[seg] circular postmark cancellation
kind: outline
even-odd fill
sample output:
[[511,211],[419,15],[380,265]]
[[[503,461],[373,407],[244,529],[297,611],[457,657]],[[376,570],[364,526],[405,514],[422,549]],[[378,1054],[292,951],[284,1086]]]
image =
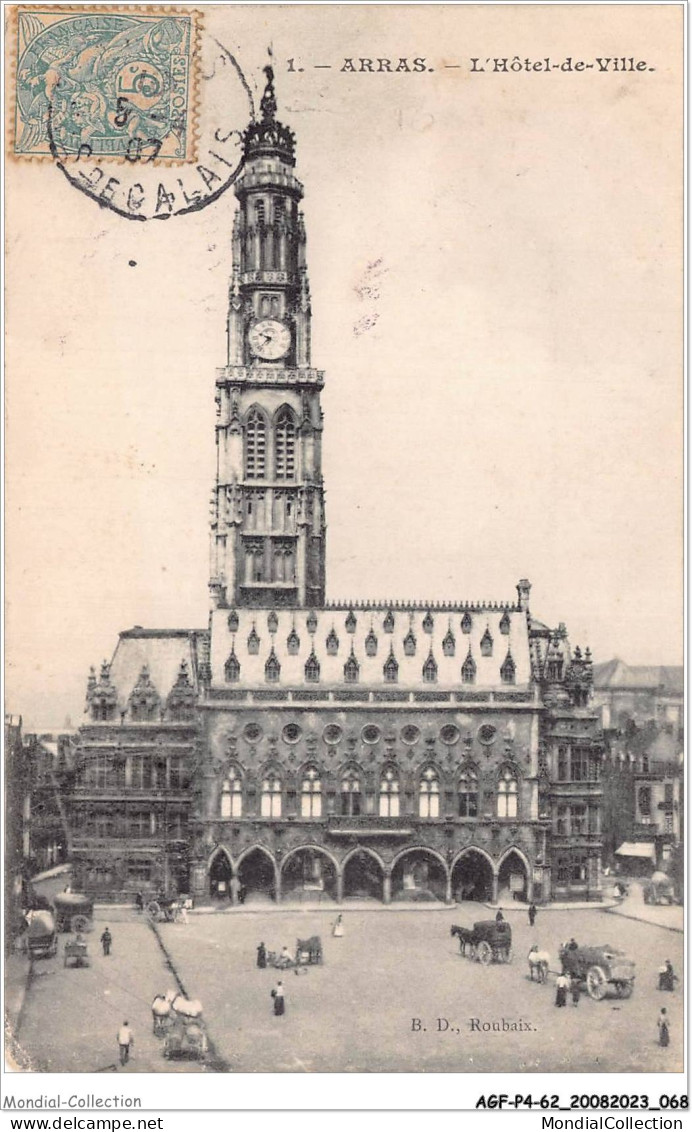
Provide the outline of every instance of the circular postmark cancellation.
[[233,54],[214,38],[203,34],[201,13],[193,9],[36,8],[16,11],[17,26],[14,91],[14,158],[52,161],[74,188],[121,216],[133,220],[165,219],[198,211],[217,199],[233,184],[243,166],[243,134],[254,115],[253,95]]

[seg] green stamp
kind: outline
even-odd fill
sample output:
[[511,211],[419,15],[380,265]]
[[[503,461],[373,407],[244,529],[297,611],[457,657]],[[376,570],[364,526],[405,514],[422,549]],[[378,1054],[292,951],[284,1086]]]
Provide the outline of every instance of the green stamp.
[[195,160],[196,58],[197,12],[160,9],[93,10],[57,7],[16,9],[16,70],[13,96],[14,128],[13,154],[17,157],[62,157],[74,154],[117,160],[138,161],[145,151],[149,160],[177,163]]

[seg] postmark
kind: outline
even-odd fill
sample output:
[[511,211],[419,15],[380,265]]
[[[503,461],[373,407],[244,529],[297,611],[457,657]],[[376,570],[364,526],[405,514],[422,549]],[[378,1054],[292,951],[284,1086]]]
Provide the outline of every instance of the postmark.
[[56,147],[65,155],[88,152],[96,158],[125,161],[145,148],[161,164],[192,163],[197,157],[197,89],[201,14],[194,10],[155,8],[71,8],[38,7],[14,9],[15,28],[13,81],[10,96],[13,114],[12,155],[16,158],[52,159]]

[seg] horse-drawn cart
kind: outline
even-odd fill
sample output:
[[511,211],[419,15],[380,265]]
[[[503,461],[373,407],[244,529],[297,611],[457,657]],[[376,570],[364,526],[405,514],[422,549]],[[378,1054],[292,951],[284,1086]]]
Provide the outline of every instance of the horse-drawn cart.
[[471,929],[456,925],[451,927],[451,934],[459,939],[460,953],[485,965],[495,962],[510,963],[512,958],[512,937],[511,926],[505,921],[491,920],[476,922]]
[[205,1024],[202,1015],[202,1006],[199,1001],[186,999],[179,994],[171,1003],[164,1039],[163,1054],[164,1058],[185,1057],[203,1059],[208,1051],[208,1041]]
[[321,940],[320,936],[314,936],[304,940],[297,939],[296,944],[296,966],[319,965],[323,964],[323,952]]
[[78,968],[90,966],[90,961],[88,955],[88,951],[86,942],[78,936],[75,940],[68,940],[65,945],[64,950],[64,967],[72,966]]
[[93,923],[94,900],[86,894],[64,892],[55,895],[53,902],[54,906],[57,931],[62,932],[84,933],[91,930]]
[[629,998],[633,992],[635,975],[635,964],[624,952],[606,944],[598,946],[563,946],[559,954],[562,965],[563,972],[578,980],[585,988],[592,999],[602,1000],[610,991],[622,998]]

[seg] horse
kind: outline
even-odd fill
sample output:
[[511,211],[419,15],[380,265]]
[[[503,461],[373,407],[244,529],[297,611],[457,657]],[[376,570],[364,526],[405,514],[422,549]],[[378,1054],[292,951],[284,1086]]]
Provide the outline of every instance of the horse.
[[528,954],[528,961],[531,981],[536,981],[540,983],[546,983],[550,965],[550,955],[545,951],[541,951],[534,947]]
[[304,940],[298,939],[296,943],[296,963],[305,962],[304,956],[307,956],[307,962],[311,964],[317,964],[322,963],[323,954],[321,940],[320,936],[314,936]]
[[473,934],[471,930],[458,925],[452,925],[450,933],[452,937],[458,937],[460,946],[460,953],[462,956],[466,954],[466,948],[471,943]]
[[170,990],[164,995],[157,995],[154,999],[151,1005],[153,1024],[153,1034],[156,1036],[161,1036],[165,1033],[167,1026],[167,1022],[170,1016],[172,1003],[177,995],[177,991]]

